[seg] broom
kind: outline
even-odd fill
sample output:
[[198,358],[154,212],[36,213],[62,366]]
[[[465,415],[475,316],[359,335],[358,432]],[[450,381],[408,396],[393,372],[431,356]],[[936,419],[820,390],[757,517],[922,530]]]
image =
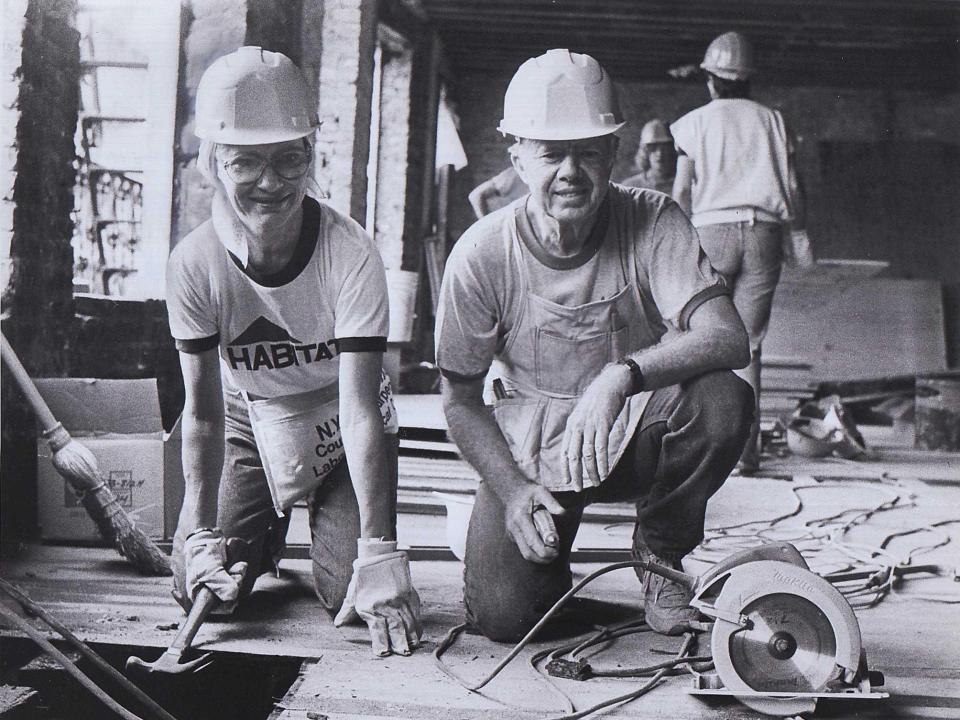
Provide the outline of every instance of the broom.
[[171,575],[169,557],[162,553],[155,543],[136,527],[100,474],[96,458],[89,449],[72,438],[68,431],[55,418],[4,335],[0,332],[0,347],[3,359],[41,424],[44,438],[50,447],[53,465],[57,471],[71,486],[104,539],[108,542],[141,573],[147,575]]

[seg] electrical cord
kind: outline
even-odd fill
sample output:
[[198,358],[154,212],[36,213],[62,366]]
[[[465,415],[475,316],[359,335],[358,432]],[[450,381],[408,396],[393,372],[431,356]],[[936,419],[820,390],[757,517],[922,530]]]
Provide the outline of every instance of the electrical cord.
[[[561,608],[583,588],[594,580],[607,573],[626,568],[640,568],[650,571],[649,564],[639,559],[610,564],[589,574],[563,595],[531,629],[491,671],[478,682],[471,682],[449,667],[442,659],[443,654],[453,645],[458,637],[467,627],[466,623],[453,627],[437,645],[432,655],[435,664],[441,671],[468,691],[499,703],[504,703],[479,691],[495,678],[533,639],[537,634]],[[656,671],[652,678],[640,688],[631,692],[599,703],[585,710],[557,716],[558,720],[577,720],[607,707],[624,703],[640,697],[650,691],[673,669],[679,665],[709,659],[698,657],[689,660],[686,656],[694,637],[694,633],[687,633],[676,659],[658,664],[647,671]],[[537,653],[529,662],[536,670],[536,662],[555,651],[548,650]],[[624,626],[611,631],[624,635],[644,630]],[[600,642],[605,641],[608,631],[602,628],[594,637]],[[573,709],[572,701],[552,683],[548,683],[553,690],[559,692]],[[587,647],[582,641],[577,641],[571,648]],[[636,624],[635,620],[628,624]]]
[[[756,546],[758,540],[790,541],[806,554],[822,561],[830,552],[848,559],[833,574],[851,577],[833,582],[821,566],[818,574],[831,582],[855,608],[873,606],[895,591],[895,581],[906,574],[914,555],[940,548],[952,541],[951,535],[938,529],[943,525],[958,523],[960,519],[950,519],[889,534],[878,546],[854,543],[843,539],[852,529],[865,523],[879,513],[916,507],[915,494],[895,491],[901,482],[885,476],[872,481],[885,497],[871,506],[846,508],[838,512],[804,521],[802,529],[777,527],[785,521],[798,516],[805,510],[801,493],[813,489],[848,488],[851,483],[819,482],[789,488],[795,500],[791,508],[775,517],[710,528],[701,546],[690,557],[712,563],[734,551]],[[687,656],[694,634],[689,634],[677,656],[671,660],[645,667],[610,670],[589,669],[589,677],[639,677],[654,672],[654,676],[639,689],[576,712],[556,717],[549,720],[576,720],[608,707],[633,700],[648,692],[677,667],[684,666],[689,673],[697,677],[713,659],[708,656]],[[479,691],[507,666],[565,603],[587,584],[603,574],[627,567],[646,567],[642,561],[624,561],[606,566],[588,575],[560,599],[514,647],[486,677],[476,683],[466,680],[441,660],[442,654],[451,647],[466,625],[454,627],[434,650],[433,659],[438,668],[469,691],[483,695]],[[593,646],[649,629],[633,620],[608,628],[600,627],[592,636],[567,646],[539,651],[529,659],[529,664],[545,679],[536,664],[550,655],[554,660],[563,654],[573,658]],[[910,549],[904,562],[898,561],[887,547],[893,538],[929,531],[940,536],[939,541]],[[960,603],[960,598],[911,594],[910,597],[935,602]],[[548,685],[573,707],[572,701],[549,680]],[[856,582],[864,571],[846,572],[865,567],[872,568],[861,582]],[[923,568],[940,574],[944,569],[934,564]],[[622,523],[605,526],[608,530]],[[955,567],[951,574],[958,579]]]
[[605,700],[581,711],[568,715],[551,717],[546,720],[578,720],[606,708],[626,703],[639,698],[657,686],[667,674],[669,669],[683,663],[687,652],[694,638],[693,633],[686,633],[684,641],[674,661],[668,661],[670,667],[658,670],[649,681],[639,688],[628,693]]

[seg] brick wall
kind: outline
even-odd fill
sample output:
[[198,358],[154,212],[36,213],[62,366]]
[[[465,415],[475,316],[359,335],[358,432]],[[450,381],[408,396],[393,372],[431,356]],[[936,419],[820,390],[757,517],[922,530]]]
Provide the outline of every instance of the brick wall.
[[350,215],[360,223],[364,223],[366,203],[366,168],[369,151],[369,139],[373,52],[376,40],[376,3],[371,0],[342,0],[325,4],[323,13],[319,89],[319,114],[323,124],[315,151],[317,181],[332,207]]
[[415,210],[406,208],[408,176],[409,127],[412,66],[412,51],[405,50],[397,53],[385,51],[383,55],[383,67],[381,87],[381,114],[375,228],[375,239],[387,268],[401,268],[404,239],[403,235],[406,214]]
[[22,50],[22,37],[26,19],[27,0],[7,0],[0,4],[0,24],[2,28],[2,47],[0,51],[0,292],[6,289],[9,280],[10,250],[13,232],[13,193],[16,174],[16,130],[20,116],[18,104],[19,84],[17,73],[21,66]]
[[[79,100],[79,35],[75,28],[76,3],[71,0],[31,0],[26,3],[4,2],[3,89],[3,213],[3,257],[9,259],[9,277],[4,278],[2,329],[31,376],[62,375],[67,370],[72,316],[72,250],[71,246],[75,147],[74,142]],[[3,451],[0,455],[0,521],[4,551],[11,549],[8,539],[35,532],[35,428],[33,416],[5,369],[1,386]]]

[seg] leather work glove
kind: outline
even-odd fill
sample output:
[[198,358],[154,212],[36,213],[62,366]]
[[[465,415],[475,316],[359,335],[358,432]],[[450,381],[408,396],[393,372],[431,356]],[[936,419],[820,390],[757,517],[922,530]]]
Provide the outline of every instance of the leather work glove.
[[217,596],[221,602],[212,612],[216,614],[230,614],[235,610],[239,596],[240,584],[247,569],[247,562],[235,562],[227,568],[227,543],[220,529],[204,529],[194,531],[184,541],[184,551],[186,570],[186,590],[191,603],[195,600],[201,586],[205,586]]
[[358,557],[353,564],[354,570],[343,605],[334,620],[336,627],[362,619],[369,628],[373,653],[382,657],[392,653],[408,655],[419,645],[422,632],[420,617],[420,599],[411,581],[407,554],[396,549],[396,541],[358,539]]

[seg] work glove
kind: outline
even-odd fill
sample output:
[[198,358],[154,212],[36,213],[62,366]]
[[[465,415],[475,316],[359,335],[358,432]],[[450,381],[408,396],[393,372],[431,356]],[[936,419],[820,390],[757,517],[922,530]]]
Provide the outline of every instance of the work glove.
[[195,601],[201,586],[205,586],[218,597],[221,602],[212,612],[216,614],[231,614],[235,609],[239,598],[240,584],[247,569],[247,563],[242,561],[234,563],[227,568],[227,542],[219,529],[201,529],[189,534],[184,543],[184,551],[186,570],[186,591],[191,603]]
[[354,570],[343,605],[333,621],[336,627],[362,620],[368,625],[374,654],[382,657],[392,653],[408,655],[419,645],[422,632],[420,617],[420,599],[411,581],[407,554],[396,549],[397,543],[393,541],[358,539],[358,557],[353,564]]

